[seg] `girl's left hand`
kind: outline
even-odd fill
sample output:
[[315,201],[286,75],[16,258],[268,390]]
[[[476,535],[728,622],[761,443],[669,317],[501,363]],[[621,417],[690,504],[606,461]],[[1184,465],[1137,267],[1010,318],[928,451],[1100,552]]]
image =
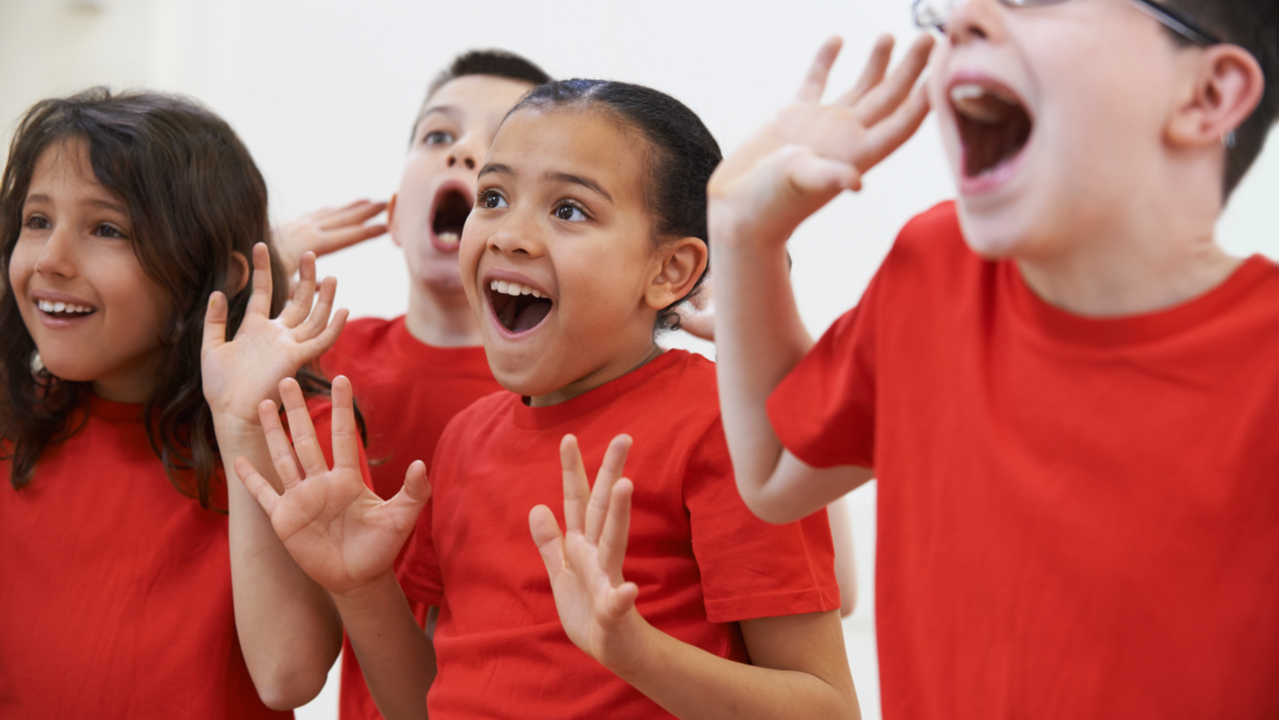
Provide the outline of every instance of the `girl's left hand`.
[[622,567],[628,536],[632,482],[620,477],[632,439],[620,434],[610,444],[593,488],[589,485],[575,436],[566,435],[560,447],[564,488],[565,532],[563,536],[553,512],[543,504],[532,509],[529,520],[532,536],[546,565],[559,617],[570,640],[610,670],[623,676],[641,663],[644,655],[645,631],[651,628],[635,609],[638,585],[623,580]]
[[279,403],[278,384],[285,378],[294,376],[305,365],[315,360],[335,342],[346,320],[347,310],[340,309],[330,318],[336,287],[335,278],[326,278],[320,285],[317,300],[314,255],[307,252],[302,258],[299,281],[291,298],[277,318],[270,318],[272,281],[268,251],[263,243],[253,247],[252,293],[242,321],[232,341],[226,341],[228,302],[223,292],[215,292],[211,295],[205,321],[201,360],[204,392],[216,422],[230,420],[255,428],[259,425],[257,409],[261,401],[269,399]]

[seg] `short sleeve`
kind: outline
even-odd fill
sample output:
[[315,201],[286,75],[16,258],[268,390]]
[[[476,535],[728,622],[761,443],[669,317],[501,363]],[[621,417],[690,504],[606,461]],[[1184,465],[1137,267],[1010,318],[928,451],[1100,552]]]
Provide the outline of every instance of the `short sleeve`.
[[876,409],[874,303],[877,283],[874,279],[859,305],[838,319],[801,361],[774,390],[767,403],[767,411],[773,428],[785,448],[805,463],[820,468],[848,465],[874,468],[875,413]]
[[774,526],[755,517],[743,503],[735,483],[722,425],[718,417],[691,455],[684,483],[684,503],[690,517],[693,552],[700,570],[707,618],[712,622],[726,622],[834,610],[840,607],[839,592],[834,573],[833,545],[825,509],[797,522]]

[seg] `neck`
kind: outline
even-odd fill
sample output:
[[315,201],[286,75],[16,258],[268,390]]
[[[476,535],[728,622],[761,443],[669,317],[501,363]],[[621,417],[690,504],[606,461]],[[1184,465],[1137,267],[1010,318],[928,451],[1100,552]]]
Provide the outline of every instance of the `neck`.
[[1220,172],[1204,172],[1205,168],[1166,166],[1159,177],[1149,176],[1136,187],[1152,188],[1147,193],[1133,193],[1096,215],[1079,214],[1069,229],[1070,237],[1047,245],[1050,251],[1016,259],[1027,285],[1047,303],[1081,316],[1112,317],[1158,311],[1184,303],[1223,282],[1242,261],[1226,254],[1214,241],[1214,226],[1222,207],[1219,188]]
[[444,348],[478,346],[482,341],[477,321],[463,293],[437,293],[414,282],[411,286],[409,308],[406,314],[406,328],[414,338],[428,345]]
[[[532,407],[544,407],[562,403],[639,369],[661,355],[665,351],[651,339],[649,345],[640,352],[635,353],[631,361],[619,366],[611,365],[547,394],[528,397],[528,404]],[[619,367],[623,368],[620,372]]]

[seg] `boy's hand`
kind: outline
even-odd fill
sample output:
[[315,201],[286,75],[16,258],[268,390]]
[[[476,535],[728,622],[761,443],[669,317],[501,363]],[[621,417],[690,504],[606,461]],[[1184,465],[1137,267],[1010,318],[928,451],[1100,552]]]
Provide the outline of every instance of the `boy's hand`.
[[705,282],[692,297],[685,302],[676,307],[676,311],[681,324],[681,329],[694,336],[701,339],[714,342],[714,326],[715,310],[712,286],[710,282]]
[[263,401],[258,409],[276,471],[285,489],[280,495],[243,456],[235,460],[235,472],[268,515],[274,530],[292,557],[311,578],[334,594],[341,595],[362,589],[389,572],[431,492],[423,462],[415,460],[406,473],[404,487],[391,499],[385,502],[364,484],[360,469],[358,438],[349,380],[341,376],[334,380],[332,391],[332,427],[333,469],[328,468],[299,385],[290,377],[279,383],[293,439],[292,447],[272,400]]
[[228,432],[250,427],[257,433],[258,406],[263,400],[278,398],[277,387],[282,379],[292,377],[305,365],[315,360],[335,342],[346,320],[347,310],[340,309],[330,318],[337,280],[328,277],[321,283],[317,301],[314,254],[303,255],[300,279],[291,298],[277,318],[269,318],[272,293],[272,282],[267,247],[260,243],[253,248],[252,292],[242,321],[232,342],[226,340],[227,298],[220,292],[212,293],[206,315],[201,360],[204,392],[216,422],[235,422],[240,428],[222,428]]
[[274,232],[274,242],[287,278],[299,270],[303,255],[309,251],[320,257],[365,240],[380,236],[388,230],[386,224],[368,222],[387,208],[387,202],[363,200],[358,200],[339,208],[323,208],[278,225]]
[[717,242],[784,243],[798,224],[845,189],[859,190],[863,174],[907,140],[921,124],[929,109],[923,85],[915,86],[927,63],[934,39],[925,34],[914,43],[900,66],[886,76],[894,40],[889,36],[880,37],[857,84],[829,106],[820,104],[830,70],[842,44],[836,37],[823,44],[793,104],[786,107],[717,168],[708,185],[709,223]]
[[546,565],[559,615],[566,634],[573,643],[616,674],[623,675],[640,664],[644,654],[644,633],[649,626],[634,609],[639,587],[621,577],[627,542],[632,484],[628,479],[620,479],[632,438],[625,435],[615,436],[608,449],[593,488],[589,485],[575,436],[566,435],[560,447],[564,487],[565,532],[563,536],[553,512],[543,504],[532,509],[529,520],[532,536]]

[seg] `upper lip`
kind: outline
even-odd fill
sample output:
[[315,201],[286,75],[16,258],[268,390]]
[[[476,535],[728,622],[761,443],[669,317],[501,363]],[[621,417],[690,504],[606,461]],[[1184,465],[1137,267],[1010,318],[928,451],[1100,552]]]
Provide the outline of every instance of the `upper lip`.
[[66,304],[92,308],[96,309],[95,305],[83,299],[61,292],[50,290],[37,289],[30,292],[32,299],[37,301],[42,300],[46,300],[50,302],[60,302]]

